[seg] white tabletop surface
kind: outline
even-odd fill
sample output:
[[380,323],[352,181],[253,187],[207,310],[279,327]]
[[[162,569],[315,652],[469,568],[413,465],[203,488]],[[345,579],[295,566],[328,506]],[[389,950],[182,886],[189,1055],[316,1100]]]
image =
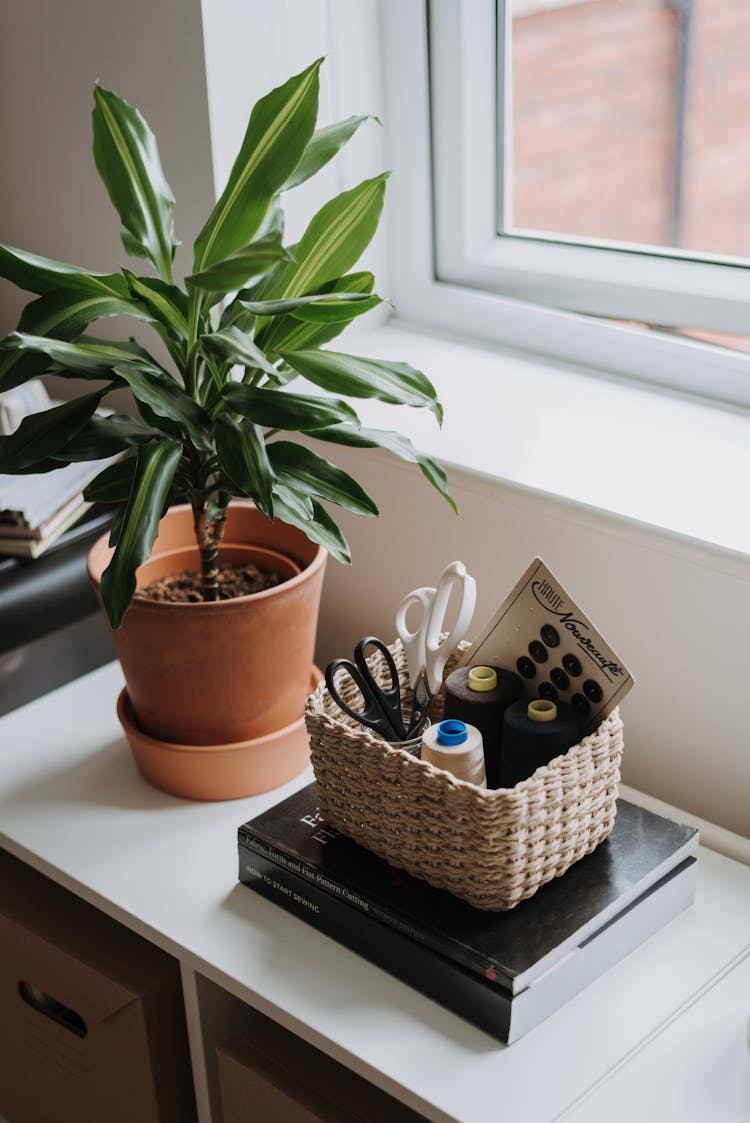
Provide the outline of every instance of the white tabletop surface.
[[138,774],[116,719],[115,700],[123,682],[118,664],[110,664],[0,719],[0,844],[180,958],[184,962],[435,1120],[547,1122],[570,1110],[577,1117],[583,1097],[627,1073],[655,1033],[676,1018],[687,1027],[690,1007],[750,945],[750,868],[701,848],[696,904],[521,1041],[508,1048],[238,883],[236,827],[313,778],[308,769],[294,782],[266,795],[232,802],[195,803],[168,796],[149,786]]

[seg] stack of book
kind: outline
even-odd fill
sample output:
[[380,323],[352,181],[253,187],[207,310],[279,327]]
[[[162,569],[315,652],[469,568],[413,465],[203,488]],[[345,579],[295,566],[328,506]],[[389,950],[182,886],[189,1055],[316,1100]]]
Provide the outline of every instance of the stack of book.
[[[18,475],[0,475],[0,555],[36,558],[83,516],[92,505],[83,499],[83,489],[112,459],[106,459],[66,465],[47,473]],[[7,434],[14,432],[26,416],[55,405],[39,379],[30,382],[0,395],[0,433]]]
[[92,505],[83,499],[83,489],[110,461],[105,460],[71,464],[48,473],[14,476],[0,475],[0,555],[27,557],[38,557],[85,513]]
[[529,1031],[691,904],[694,898],[698,831],[618,799],[615,825],[608,839],[593,852],[508,913],[481,911],[395,868],[329,827],[320,816],[314,782],[238,830],[239,880],[508,1044]]

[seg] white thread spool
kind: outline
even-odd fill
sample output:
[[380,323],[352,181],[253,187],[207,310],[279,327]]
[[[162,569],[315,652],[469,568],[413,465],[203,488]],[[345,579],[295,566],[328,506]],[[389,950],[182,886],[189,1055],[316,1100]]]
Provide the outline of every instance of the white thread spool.
[[456,719],[448,719],[426,729],[422,737],[421,760],[430,762],[436,767],[450,772],[460,779],[486,788],[486,781],[482,735],[477,728]]

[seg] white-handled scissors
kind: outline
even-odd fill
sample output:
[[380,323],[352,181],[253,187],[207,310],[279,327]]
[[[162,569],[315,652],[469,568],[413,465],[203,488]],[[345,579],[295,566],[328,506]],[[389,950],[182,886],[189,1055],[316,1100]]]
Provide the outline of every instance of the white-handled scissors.
[[[474,611],[476,599],[476,584],[461,561],[456,561],[448,565],[441,576],[437,588],[427,587],[418,588],[407,594],[401,602],[396,613],[396,629],[408,661],[410,684],[414,692],[414,702],[410,723],[410,733],[421,725],[431,698],[440,687],[447,660],[456,647],[466,636]],[[455,622],[445,638],[441,640],[450,599],[454,587],[459,591],[459,601]],[[422,610],[417,628],[412,631],[407,625],[407,612],[416,605]]]

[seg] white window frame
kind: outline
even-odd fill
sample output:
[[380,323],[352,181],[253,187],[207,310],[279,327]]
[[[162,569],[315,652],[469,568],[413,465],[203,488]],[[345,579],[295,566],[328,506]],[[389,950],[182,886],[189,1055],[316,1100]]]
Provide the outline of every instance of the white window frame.
[[[647,247],[608,248],[574,245],[572,240],[497,236],[496,159],[496,21],[494,0],[381,0],[388,138],[394,175],[390,185],[391,280],[399,314],[407,319],[608,373],[634,378],[741,407],[750,407],[750,356],[684,338],[602,321],[598,315],[725,333],[748,334],[750,270],[736,261],[693,260],[683,253],[655,253]],[[493,107],[479,114],[476,106]]]

